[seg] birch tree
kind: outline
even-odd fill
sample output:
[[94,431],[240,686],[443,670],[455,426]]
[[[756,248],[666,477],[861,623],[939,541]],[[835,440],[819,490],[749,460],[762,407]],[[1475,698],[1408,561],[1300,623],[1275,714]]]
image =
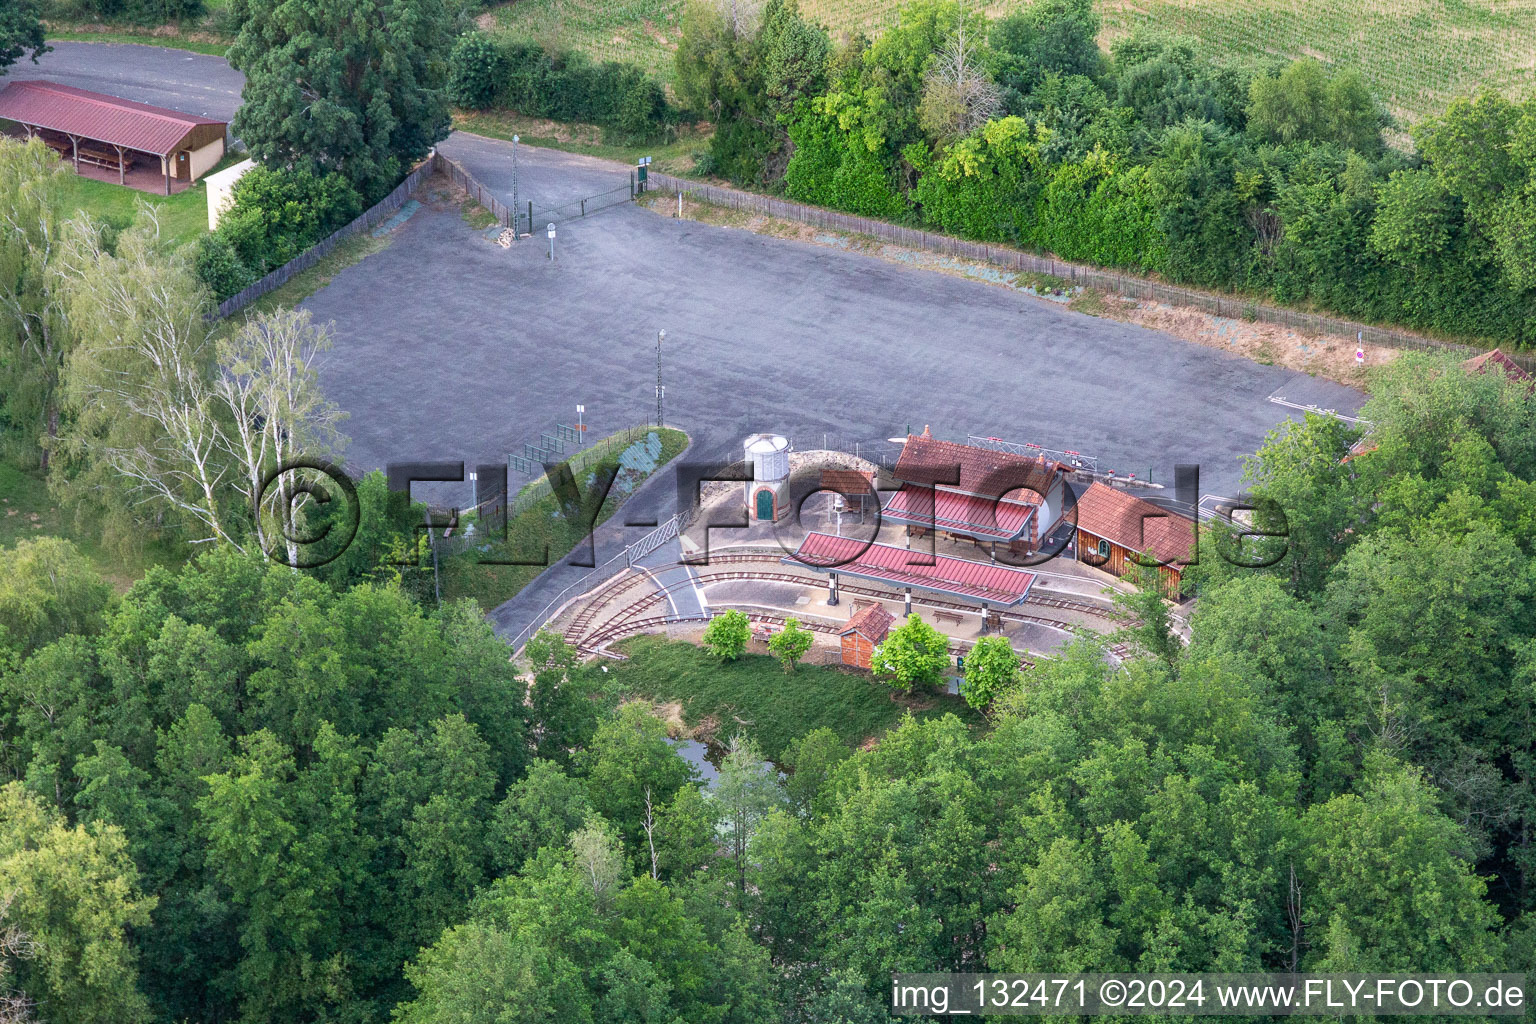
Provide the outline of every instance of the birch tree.
[[228,428],[222,442],[239,477],[246,507],[255,513],[260,543],[269,552],[280,537],[287,550],[289,565],[297,564],[297,533],[305,506],[314,499],[304,485],[308,470],[277,471],[302,459],[319,459],[337,456],[344,442],[335,425],[345,416],[321,391],[316,370],[320,355],[332,346],[329,328],[315,325],[308,312],[282,309],[247,320],[232,336],[218,343],[214,392],[228,409]]
[[66,401],[73,416],[70,451],[88,467],[106,469],[120,478],[140,520],[163,521],[167,515],[185,524],[189,543],[225,542],[243,550],[240,533],[228,523],[225,500],[230,469],[224,420],[213,381],[215,351],[205,315],[208,295],[183,261],[162,246],[154,210],[144,203],[133,227],[119,235],[115,254],[106,251],[99,227],[73,221],[65,239],[61,273],[67,308],[77,336],[65,379]]

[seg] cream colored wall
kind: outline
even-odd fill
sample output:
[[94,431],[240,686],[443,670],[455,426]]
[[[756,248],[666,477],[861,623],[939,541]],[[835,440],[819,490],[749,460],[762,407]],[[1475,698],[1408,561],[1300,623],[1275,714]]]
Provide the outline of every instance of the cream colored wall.
[[206,181],[208,210],[209,231],[216,230],[223,212],[229,208],[233,198],[233,188],[246,171],[254,166],[251,160],[247,160],[208,177]]
[[224,155],[224,140],[220,139],[190,152],[190,162],[191,178],[194,182],[214,167]]

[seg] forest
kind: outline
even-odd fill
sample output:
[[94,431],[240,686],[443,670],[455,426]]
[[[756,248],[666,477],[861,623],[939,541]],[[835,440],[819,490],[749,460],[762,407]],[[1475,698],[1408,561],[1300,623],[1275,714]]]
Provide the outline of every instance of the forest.
[[[667,741],[666,725],[553,634],[538,634],[516,666],[473,602],[437,606],[363,565],[322,578],[219,543],[181,569],[154,568],[119,599],[68,542],[38,537],[15,545],[0,590],[0,882],[7,933],[29,937],[30,955],[5,957],[6,987],[33,999],[39,1019],[69,1024],[164,1021],[365,1022],[775,1021],[860,1024],[882,1019],[890,970],[1517,971],[1532,965],[1532,689],[1536,659],[1536,408],[1526,383],[1412,355],[1378,372],[1366,410],[1371,436],[1324,416],[1278,427],[1248,466],[1258,504],[1285,511],[1286,540],[1206,534],[1191,642],[1170,642],[1167,619],[1148,614],[1129,632],[1141,654],[1118,666],[1091,637],[998,686],[983,726],[948,715],[904,722],[860,750],[824,727],[784,743],[770,764],[749,732],[735,737],[708,787]],[[375,554],[388,549],[389,509],[373,501],[362,528]]]
[[1090,0],[1039,0],[994,20],[953,0],[915,0],[885,32],[836,43],[789,0],[769,0],[755,16],[745,4],[691,6],[675,56],[677,95],[716,125],[700,170],[807,202],[1166,278],[1367,320],[1517,346],[1530,345],[1536,319],[1536,93],[1517,103],[1492,90],[1460,98],[1408,128],[1397,124],[1357,70],[1304,58],[1292,61],[1211,52],[1194,41],[1145,29],[1118,39],[1107,56],[1098,46],[1099,16]]

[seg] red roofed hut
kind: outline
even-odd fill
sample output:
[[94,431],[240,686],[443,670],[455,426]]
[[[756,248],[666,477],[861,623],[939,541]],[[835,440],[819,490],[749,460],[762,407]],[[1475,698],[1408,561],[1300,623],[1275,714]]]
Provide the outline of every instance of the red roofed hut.
[[867,670],[871,667],[872,653],[875,647],[884,641],[895,618],[878,603],[871,603],[853,614],[840,632],[842,663]]
[[28,136],[38,135],[81,173],[82,166],[117,172],[118,184],[129,184],[130,171],[143,167],[135,176],[134,187],[158,189],[163,177],[165,195],[172,194],[174,181],[189,185],[218,164],[224,153],[227,123],[46,81],[11,82],[0,94],[0,119],[20,124]]
[[1188,562],[1195,540],[1195,523],[1164,508],[1095,481],[1079,496],[1076,508],[1076,550],[1078,560],[1123,576],[1132,564],[1132,556],[1148,553],[1159,562],[1164,592],[1175,600],[1182,596],[1182,569]]

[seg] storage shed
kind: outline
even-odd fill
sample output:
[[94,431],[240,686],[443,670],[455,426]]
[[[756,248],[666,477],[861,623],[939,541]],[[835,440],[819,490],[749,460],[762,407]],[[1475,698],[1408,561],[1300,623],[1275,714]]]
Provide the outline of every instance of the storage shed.
[[839,631],[842,663],[852,666],[865,669],[870,669],[873,649],[886,638],[894,618],[880,603],[870,603],[852,615],[843,629]]
[[159,189],[158,179],[163,179],[164,194],[172,194],[174,181],[189,185],[218,164],[224,153],[228,122],[192,115],[46,81],[16,81],[0,92],[0,119],[18,124],[29,137],[37,135],[73,164],[78,174],[84,167],[115,171],[119,184],[128,184],[132,170],[134,187]]

